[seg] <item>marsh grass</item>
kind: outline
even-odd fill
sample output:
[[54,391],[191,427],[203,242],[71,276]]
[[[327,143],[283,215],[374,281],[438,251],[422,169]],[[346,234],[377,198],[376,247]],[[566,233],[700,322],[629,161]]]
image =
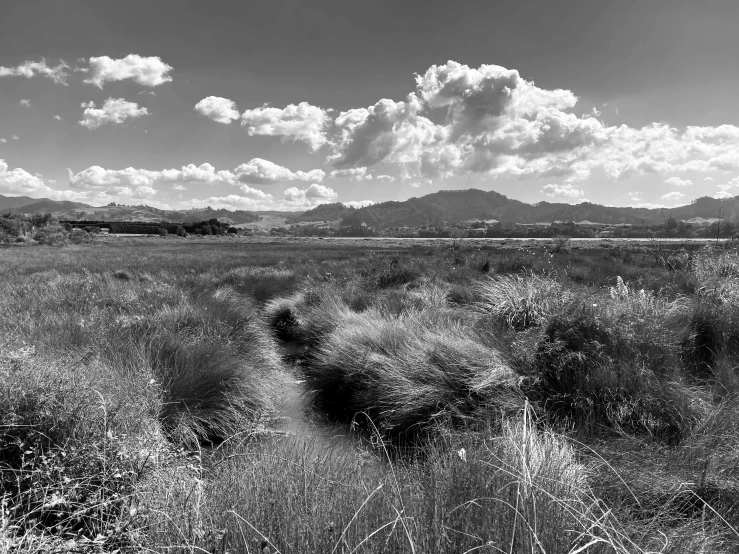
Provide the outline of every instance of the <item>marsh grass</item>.
[[384,436],[399,438],[420,434],[447,418],[459,421],[472,417],[475,411],[482,408],[505,412],[520,403],[516,375],[496,350],[483,344],[467,320],[467,315],[453,310],[433,308],[420,311],[412,310],[390,318],[375,309],[353,314],[323,338],[306,370],[309,386],[314,392],[314,402],[324,410],[336,416],[351,420],[358,413],[365,413],[378,424]]
[[[707,252],[680,271],[670,272],[645,253],[621,249],[543,253],[528,249],[493,251],[469,247],[369,252],[353,246],[258,244],[235,241],[148,243],[129,239],[113,244],[0,249],[0,400],[3,495],[0,505],[0,549],[25,552],[73,551],[286,552],[609,552],[735,552],[737,548],[737,384],[732,252]],[[375,446],[358,448],[317,435],[313,438],[283,436],[269,430],[285,373],[276,338],[304,343],[293,370],[304,373],[321,414],[332,414],[346,435],[350,423]]]
[[570,292],[564,289],[560,283],[550,277],[543,277],[533,273],[522,275],[515,274],[491,277],[479,284],[481,300],[478,305],[479,309],[500,318],[513,328],[518,330],[542,324],[548,317],[552,315],[566,304],[572,296]]

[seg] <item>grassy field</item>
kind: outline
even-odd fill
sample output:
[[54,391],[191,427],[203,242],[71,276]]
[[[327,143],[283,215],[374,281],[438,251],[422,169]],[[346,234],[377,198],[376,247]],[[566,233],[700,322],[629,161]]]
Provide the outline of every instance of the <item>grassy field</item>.
[[[69,246],[0,247],[0,462],[3,490],[0,502],[0,551],[16,552],[421,553],[729,553],[739,551],[739,252],[717,245],[673,252],[679,245],[573,245],[568,242],[496,246],[466,242],[293,241],[116,239]],[[286,432],[284,399],[294,393],[299,382],[307,433]]]

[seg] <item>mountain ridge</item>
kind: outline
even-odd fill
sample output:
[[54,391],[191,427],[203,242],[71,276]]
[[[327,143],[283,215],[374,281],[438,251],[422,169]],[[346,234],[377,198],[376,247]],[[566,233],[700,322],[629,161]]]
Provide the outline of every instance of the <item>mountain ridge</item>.
[[341,221],[342,225],[359,225],[363,222],[374,228],[436,226],[462,221],[495,219],[505,223],[528,223],[585,220],[602,223],[660,224],[672,217],[677,220],[722,217],[729,220],[739,220],[739,196],[725,199],[701,197],[686,205],[669,208],[646,208],[607,206],[585,202],[578,204],[557,203],[545,201],[532,204],[509,198],[495,191],[474,189],[444,190],[403,201],[388,201],[357,208],[340,203],[322,204],[304,212],[230,210],[207,207],[182,210],[165,210],[144,205],[132,206],[113,205],[97,207],[78,202],[58,201],[42,198],[0,196],[0,211],[21,214],[43,213],[50,212],[60,218],[74,220],[139,221],[162,221],[180,223],[222,218],[228,218],[235,224],[253,223],[265,215],[283,215],[288,223],[327,221]]

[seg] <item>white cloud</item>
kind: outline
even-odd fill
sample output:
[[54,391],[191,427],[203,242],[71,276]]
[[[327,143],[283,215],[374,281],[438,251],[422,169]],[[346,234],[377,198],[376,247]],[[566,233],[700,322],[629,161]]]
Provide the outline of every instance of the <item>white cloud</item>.
[[141,91],[137,94],[139,95],[143,95],[156,96],[156,93],[153,91]]
[[0,143],[4,144],[7,143],[7,139],[4,138],[0,138]]
[[91,130],[97,128],[106,123],[121,124],[130,118],[137,118],[148,114],[147,108],[143,107],[139,107],[137,103],[129,102],[122,98],[114,99],[109,97],[101,108],[96,108],[94,102],[82,103],[81,107],[85,108],[83,115],[83,119],[79,121],[79,124]]
[[735,177],[731,179],[731,180],[724,184],[718,185],[718,188],[725,191],[735,187],[739,187],[739,177]]
[[540,192],[545,194],[550,197],[573,199],[579,199],[584,196],[584,190],[577,188],[570,184],[561,185],[555,184],[548,184],[543,187]]
[[293,172],[289,169],[260,158],[255,158],[246,163],[239,165],[234,171],[236,177],[240,182],[254,184],[270,184],[295,180],[302,181],[322,181],[325,175],[324,171],[317,169],[306,172],[301,171]]
[[155,87],[171,81],[172,77],[168,73],[174,69],[156,56],[144,57],[134,54],[130,54],[123,59],[113,59],[107,56],[89,58],[90,76],[83,82],[93,84],[102,89],[106,82],[113,82],[131,79],[142,86]]
[[692,180],[678,178],[680,177],[673,176],[665,180],[665,183],[673,186],[682,187],[692,186],[693,184]]
[[239,119],[240,115],[235,102],[225,98],[213,96],[209,96],[201,100],[195,105],[194,110],[203,115],[217,122],[230,125],[231,121]]
[[284,191],[284,199],[289,204],[297,206],[312,206],[335,201],[339,196],[334,190],[329,187],[317,184],[312,184],[307,189],[301,190],[296,187],[292,187]]
[[2,159],[0,159],[0,193],[15,195],[36,194],[46,192],[50,190],[45,184],[41,178],[35,176],[21,168],[17,168],[10,170],[8,164]]
[[685,196],[685,194],[681,192],[677,191],[672,191],[661,196],[661,199],[666,200],[677,200]]
[[173,186],[172,189],[178,191],[182,191],[186,190],[186,187],[180,184],[177,184]]
[[54,118],[53,119],[60,121],[62,119],[61,116],[57,115],[56,115],[52,117]]
[[330,121],[327,111],[311,105],[305,101],[297,105],[291,104],[282,109],[270,107],[266,105],[256,109],[245,110],[241,117],[241,125],[245,127],[249,135],[279,136],[285,139],[307,142],[314,151],[327,142],[325,127]]
[[31,78],[37,75],[46,77],[58,84],[67,85],[66,80],[69,74],[67,71],[70,67],[62,60],[56,67],[51,67],[47,65],[45,59],[42,58],[39,62],[26,61],[15,67],[8,67],[0,66],[0,77],[13,76],[22,76],[26,78]]
[[720,191],[715,194],[714,195],[713,197],[717,199],[722,199],[729,198],[733,197],[733,195],[727,191]]
[[341,203],[348,207],[359,208],[360,208],[376,204],[376,202],[369,200],[363,200],[361,201],[346,201]]
[[367,167],[358,167],[356,168],[352,168],[337,170],[332,170],[330,174],[330,178],[335,178],[346,177],[353,181],[370,181],[391,182],[395,182],[395,177],[388,175],[379,175],[367,174]]
[[332,170],[330,173],[330,178],[348,177],[352,179],[356,179],[360,180],[363,179],[366,173],[367,169],[366,167],[357,167],[353,168],[338,170]]
[[21,138],[17,135],[13,134],[12,136],[11,134],[11,139],[15,141],[19,141],[20,139]]
[[398,164],[406,178],[434,178],[466,174],[504,175],[525,178],[555,177],[568,183],[588,178],[594,169],[599,169],[612,179],[627,179],[635,175],[653,172],[705,171],[739,169],[739,127],[724,125],[717,127],[688,127],[682,130],[656,123],[640,128],[625,126],[608,126],[589,114],[579,118],[571,112],[578,100],[571,91],[542,89],[523,79],[517,71],[493,65],[483,65],[476,69],[453,62],[440,66],[433,66],[416,78],[416,89],[401,102],[384,99],[369,107],[342,111],[331,124],[321,127],[321,138],[332,147],[329,157],[337,171],[368,168],[383,162]]
[[705,181],[713,181],[714,179],[715,178],[709,176],[704,178]]
[[[92,166],[75,174],[68,168],[69,184],[74,188],[81,190],[93,190],[104,191],[108,194],[118,194],[121,189],[131,190],[138,187],[154,187],[165,182],[174,184],[174,190],[184,190],[183,182],[203,185],[222,184],[237,186],[249,197],[263,200],[270,196],[257,189],[249,187],[248,183],[270,184],[285,181],[306,181],[310,179],[323,180],[324,172],[319,169],[307,172],[299,171],[293,172],[288,169],[258,157],[248,162],[239,166],[232,171],[226,170],[218,170],[209,163],[199,165],[189,164],[177,169],[152,170],[129,167],[125,169],[108,169],[98,166]],[[313,197],[317,189],[310,189],[309,199]]]
[[30,107],[31,105],[30,99],[21,99],[20,102],[21,106],[26,107]]

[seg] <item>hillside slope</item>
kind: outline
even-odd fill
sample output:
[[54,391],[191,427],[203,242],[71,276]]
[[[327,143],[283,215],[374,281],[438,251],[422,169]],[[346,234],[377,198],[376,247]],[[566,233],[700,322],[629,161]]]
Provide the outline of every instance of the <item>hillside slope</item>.
[[400,202],[385,202],[355,210],[342,220],[343,225],[356,225],[363,221],[375,228],[430,225],[434,226],[473,219],[495,219],[505,222],[527,223],[561,221],[580,221],[584,220],[605,223],[659,224],[671,217],[680,220],[696,217],[717,218],[720,210],[723,217],[730,220],[739,219],[739,197],[720,200],[708,197],[701,198],[688,205],[671,208],[661,208],[655,209],[605,206],[586,202],[575,205],[545,202],[530,204],[510,199],[495,191],[467,190],[443,191]]

